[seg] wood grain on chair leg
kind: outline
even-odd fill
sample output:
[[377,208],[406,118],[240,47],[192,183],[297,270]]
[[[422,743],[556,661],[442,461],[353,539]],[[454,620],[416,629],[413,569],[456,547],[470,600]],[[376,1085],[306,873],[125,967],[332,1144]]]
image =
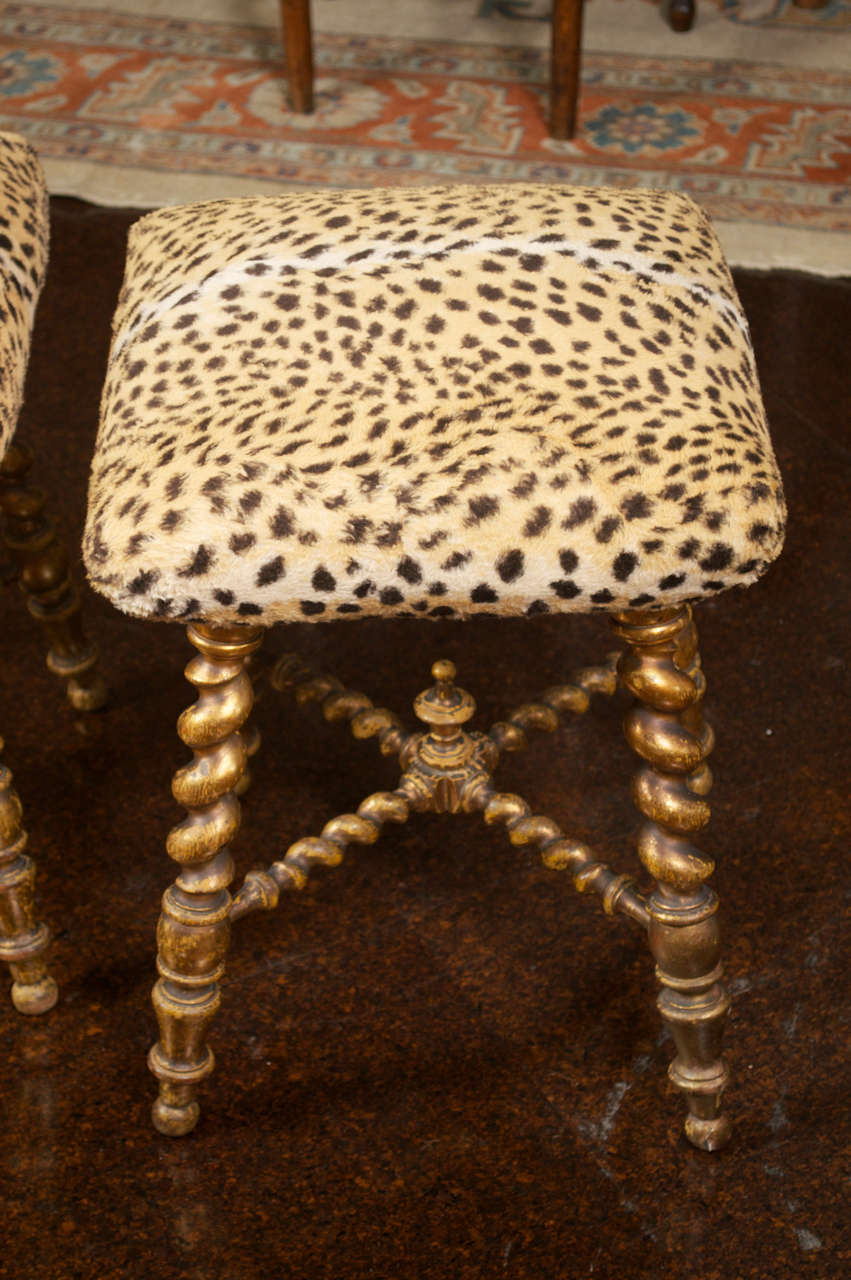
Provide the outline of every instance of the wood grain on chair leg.
[[29,611],[45,628],[49,644],[47,663],[49,669],[65,681],[68,699],[77,710],[88,711],[102,707],[107,695],[105,683],[96,669],[97,649],[85,636],[81,619],[79,597],[70,574],[68,557],[51,520],[44,514],[45,496],[43,491],[30,485],[27,478],[32,462],[31,453],[20,445],[12,444],[0,463],[0,506],[4,519],[3,539],[14,562]]
[[633,798],[648,820],[639,832],[638,853],[657,885],[649,900],[649,939],[662,989],[657,1004],[675,1042],[677,1054],[668,1071],[673,1083],[685,1093],[689,1110],[685,1131],[692,1144],[710,1151],[722,1146],[730,1137],[729,1121],[720,1113],[721,1095],[729,1077],[721,1055],[721,1039],[730,1001],[722,985],[716,894],[704,883],[713,871],[713,862],[696,848],[691,839],[709,820],[708,792],[712,779],[705,761],[713,742],[712,733],[703,720],[701,706],[705,685],[698,654],[696,629],[687,605],[653,611],[633,610],[617,614],[613,627],[629,646],[618,665],[618,676],[638,701],[625,718],[626,737],[645,763],[633,780]]
[[0,762],[0,959],[8,964],[13,977],[12,1000],[19,1012],[37,1015],[52,1008],[57,999],[57,986],[47,971],[44,956],[50,935],[45,925],[36,923],[34,913],[35,864],[24,852],[28,838],[21,824],[22,811],[20,801],[14,788],[10,771]]
[[314,77],[310,5],[309,0],[280,0],[281,14],[284,39],[288,93],[293,111],[304,114],[313,112],[313,85]]
[[234,873],[229,846],[240,826],[240,805],[235,793],[245,770],[246,748],[239,730],[253,708],[253,684],[245,668],[246,659],[261,645],[261,628],[193,623],[188,627],[188,636],[199,652],[186,667],[186,677],[199,691],[198,700],[182,714],[177,724],[180,737],[194,752],[193,760],[175,773],[172,786],[174,796],[188,811],[188,816],[168,834],[167,851],[181,866],[181,874],[164,895],[158,931],[158,981],[152,992],[161,1038],[151,1051],[148,1064],[160,1083],[159,1096],[153,1107],[153,1121],[158,1131],[175,1137],[189,1132],[198,1121],[197,1084],[213,1070],[214,1058],[206,1043],[207,1028],[220,1003],[219,985],[229,941],[231,897],[228,888]]
[[580,78],[583,13],[583,0],[554,0],[551,35],[550,133],[553,138],[564,140],[572,138],[576,130]]

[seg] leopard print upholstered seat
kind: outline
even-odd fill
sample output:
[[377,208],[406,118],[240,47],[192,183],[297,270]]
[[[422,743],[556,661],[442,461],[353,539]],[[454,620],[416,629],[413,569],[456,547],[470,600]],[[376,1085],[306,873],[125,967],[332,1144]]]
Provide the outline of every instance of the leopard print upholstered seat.
[[404,614],[428,617],[604,610],[692,599],[755,580],[780,550],[784,520],[782,491],[765,421],[748,328],[718,241],[702,211],[685,196],[668,192],[508,186],[301,193],[163,209],[141,219],[131,231],[125,280],[118,307],[91,483],[85,554],[93,585],[127,613],[153,617],[260,623]]
[[36,156],[24,139],[16,134],[0,133],[0,458],[11,441],[20,411],[36,306],[44,282],[48,258],[49,226],[48,202],[44,178]]

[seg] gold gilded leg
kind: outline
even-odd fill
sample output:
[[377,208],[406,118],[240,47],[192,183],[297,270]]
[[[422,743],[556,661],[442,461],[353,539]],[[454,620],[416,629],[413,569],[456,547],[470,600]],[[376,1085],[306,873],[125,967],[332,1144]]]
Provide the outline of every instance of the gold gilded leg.
[[0,462],[0,508],[5,518],[3,539],[16,567],[21,587],[26,596],[29,612],[44,626],[49,642],[47,664],[50,670],[66,681],[67,698],[78,711],[92,711],[102,706],[106,699],[106,685],[96,669],[97,649],[84,635],[80,613],[79,597],[70,575],[68,559],[51,520],[44,515],[45,496],[42,490],[30,486],[26,478],[32,462],[30,452],[13,443]]
[[228,888],[234,872],[229,846],[240,826],[240,806],[236,792],[246,767],[246,746],[239,731],[252,709],[253,684],[245,668],[246,659],[261,645],[262,629],[244,626],[209,626],[195,622],[188,627],[188,636],[199,652],[186,667],[186,677],[199,691],[198,701],[183,713],[178,722],[179,737],[194,751],[194,759],[175,774],[171,791],[189,814],[168,836],[167,851],[181,866],[180,876],[164,896],[158,930],[158,981],[152,993],[161,1037],[149,1054],[149,1067],[160,1082],[159,1096],[153,1107],[153,1124],[162,1133],[176,1137],[190,1132],[198,1121],[197,1084],[213,1070],[214,1056],[206,1044],[207,1028],[220,1003],[219,985],[229,941],[231,898]]
[[44,955],[49,939],[47,926],[35,922],[34,911],[35,864],[24,852],[28,838],[21,824],[21,803],[14,788],[10,771],[0,763],[0,959],[8,963],[13,978],[12,1001],[20,1013],[40,1014],[53,1007],[57,999],[57,986],[47,971]]
[[245,660],[245,669],[252,681],[252,711],[243,723],[240,729],[240,733],[245,747],[246,757],[245,769],[235,789],[235,793],[241,800],[252,785],[253,778],[251,766],[252,759],[259,753],[261,745],[261,733],[254,719],[258,694],[258,687],[259,673],[252,654]]
[[711,776],[705,760],[712,747],[712,732],[702,719],[701,704],[705,688],[698,652],[697,632],[688,605],[660,610],[629,610],[614,616],[613,629],[629,646],[618,664],[618,676],[638,701],[625,718],[625,733],[632,748],[646,763],[633,778],[633,798],[647,820],[638,837],[638,854],[657,884],[647,904],[650,918],[648,933],[661,987],[657,1004],[678,1050],[669,1070],[670,1079],[686,1096],[689,1112],[685,1127],[686,1136],[695,1145],[708,1151],[722,1147],[730,1138],[730,1122],[720,1113],[721,1095],[729,1077],[721,1055],[721,1040],[730,1001],[722,985],[716,894],[704,883],[714,869],[713,862],[692,844],[692,836],[708,822]]

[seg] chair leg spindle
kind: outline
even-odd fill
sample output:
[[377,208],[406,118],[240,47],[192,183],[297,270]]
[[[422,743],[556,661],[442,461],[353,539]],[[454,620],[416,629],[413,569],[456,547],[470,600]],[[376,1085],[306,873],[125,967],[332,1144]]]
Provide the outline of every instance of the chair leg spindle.
[[716,894],[704,883],[714,870],[713,862],[692,844],[692,838],[710,818],[706,797],[712,778],[705,761],[714,740],[700,710],[705,686],[698,653],[697,634],[688,605],[655,611],[627,610],[614,618],[615,632],[629,644],[618,666],[619,678],[638,701],[625,719],[625,734],[634,751],[646,762],[633,779],[633,798],[647,819],[638,836],[640,859],[657,883],[648,903],[650,919],[648,934],[661,988],[657,1004],[678,1051],[668,1071],[672,1082],[685,1094],[689,1111],[685,1126],[686,1137],[696,1146],[712,1151],[729,1141],[730,1123],[721,1112],[721,1095],[729,1078],[721,1053],[721,1039],[730,1001],[721,983],[720,948]]
[[0,462],[0,509],[5,519],[3,540],[13,560],[29,611],[44,626],[49,642],[47,665],[52,672],[65,681],[68,700],[78,711],[93,711],[105,704],[107,693],[105,682],[97,670],[97,649],[86,637],[82,625],[79,596],[70,574],[68,557],[51,520],[44,514],[45,498],[43,491],[28,484],[27,475],[33,462],[29,451],[14,443]]
[[261,628],[238,626],[220,627],[197,623],[189,625],[188,636],[199,652],[186,667],[186,677],[199,691],[198,700],[182,714],[178,722],[179,737],[195,752],[192,761],[175,773],[171,791],[188,811],[187,818],[172,830],[167,841],[168,854],[182,866],[178,878],[164,895],[158,931],[158,968],[160,977],[152,992],[161,1037],[149,1054],[149,1066],[161,1085],[153,1109],[154,1126],[164,1134],[180,1137],[196,1125],[200,1109],[195,1097],[198,1083],[214,1069],[213,1055],[206,1043],[207,1029],[220,1004],[219,984],[229,943],[231,898],[229,888],[234,870],[229,846],[240,826],[240,804],[236,793],[246,768],[247,751],[240,730],[252,710],[253,686],[245,661],[262,643]]

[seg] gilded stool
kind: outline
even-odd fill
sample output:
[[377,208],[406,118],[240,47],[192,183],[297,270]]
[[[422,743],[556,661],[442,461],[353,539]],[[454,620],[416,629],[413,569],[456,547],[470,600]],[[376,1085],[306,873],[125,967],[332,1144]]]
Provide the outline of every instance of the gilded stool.
[[[27,482],[32,457],[24,447],[12,441],[22,402],[35,311],[47,268],[49,236],[48,196],[38,158],[21,136],[0,132],[0,548],[10,557],[1,574],[6,585],[16,580],[25,595],[30,613],[44,625],[48,639],[48,667],[65,681],[69,700],[76,709],[95,709],[105,700],[105,686],[96,669],[96,650],[83,633],[77,593],[70,576],[67,556],[50,519],[44,514],[45,494]],[[45,966],[48,929],[36,921],[34,911],[35,864],[24,852],[28,840],[21,824],[22,810],[9,770],[0,764],[0,958],[8,964],[13,975],[12,1000],[20,1012],[36,1014],[50,1009],[57,999],[56,985]]]
[[[747,324],[714,231],[699,208],[679,193],[536,186],[483,187],[298,193],[164,209],[142,218],[131,230],[91,478],[84,556],[93,586],[131,616],[186,622],[196,653],[185,672],[199,694],[177,725],[194,758],[174,775],[173,794],[188,812],[166,843],[181,872],[163,899],[154,1003],[161,1033],[148,1061],[161,1086],[153,1121],[164,1134],[186,1134],[198,1120],[197,1085],[214,1066],[206,1030],[216,1010],[231,923],[302,885],[315,865],[334,866],[349,842],[372,844],[386,822],[402,823],[419,811],[476,812],[600,898],[606,910],[646,929],[661,986],[659,1007],[677,1045],[670,1078],[687,1095],[689,1140],[711,1150],[730,1134],[719,1103],[727,1077],[719,1043],[728,1003],[721,981],[715,893],[706,885],[713,863],[692,841],[708,819],[710,731],[701,714],[704,686],[691,607],[699,599],[754,582],[780,550],[785,522],[782,489],[766,425]],[[400,782],[297,842],[267,870],[250,872],[233,898],[229,890],[247,759],[254,746],[250,657],[277,622],[407,616],[427,619],[578,611],[608,614],[623,649],[480,734],[466,728],[475,706],[446,660],[433,666],[434,684],[416,700],[420,733],[296,655],[280,659],[271,680],[399,758]],[[656,885],[649,897],[517,795],[498,792],[492,777],[501,753],[522,747],[531,728],[554,729],[561,714],[586,711],[591,693],[612,693],[620,682],[635,698],[624,727],[640,762],[632,792],[643,817],[637,852]]]

